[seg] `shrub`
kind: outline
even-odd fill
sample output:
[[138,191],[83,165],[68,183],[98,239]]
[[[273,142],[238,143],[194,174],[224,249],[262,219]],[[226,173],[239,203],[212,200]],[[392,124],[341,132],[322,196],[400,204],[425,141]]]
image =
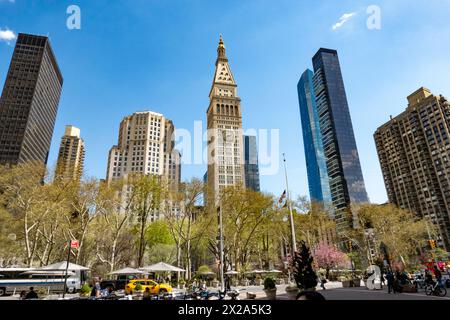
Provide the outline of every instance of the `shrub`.
[[314,288],[317,286],[317,276],[314,270],[312,265],[313,261],[313,257],[312,257],[309,249],[304,241],[300,242],[301,248],[300,252],[296,252],[293,261],[293,273],[295,281],[298,287],[303,290]]
[[90,286],[86,283],[80,288],[80,293],[84,295],[89,294],[91,291],[92,290]]
[[38,295],[38,297],[47,296],[48,292],[48,287],[39,287],[34,289],[35,291]]
[[211,271],[210,267],[206,265],[203,265],[199,267],[197,271],[197,274],[201,274],[200,275],[211,272]]
[[276,289],[276,284],[274,280],[271,278],[269,277],[264,280],[264,290],[271,290]]

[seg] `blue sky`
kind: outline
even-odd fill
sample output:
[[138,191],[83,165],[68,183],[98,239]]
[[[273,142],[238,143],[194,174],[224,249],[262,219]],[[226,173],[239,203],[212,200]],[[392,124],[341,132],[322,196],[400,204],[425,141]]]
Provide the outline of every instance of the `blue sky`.
[[[364,176],[368,193],[372,202],[381,203],[387,200],[373,138],[376,128],[406,108],[406,96],[421,86],[429,87],[434,93],[450,96],[450,24],[448,20],[450,0],[343,0],[339,1],[321,0],[282,1],[250,0],[215,1],[203,0],[91,0],[87,1],[41,0],[0,0],[0,55],[0,84],[4,83],[14,44],[8,37],[8,31],[49,35],[65,80],[52,144],[49,166],[56,162],[58,145],[66,124],[79,126],[86,144],[86,174],[105,178],[108,151],[117,141],[119,123],[124,116],[140,110],[150,110],[162,113],[174,121],[175,127],[192,129],[195,120],[205,121],[219,35],[223,34],[232,71],[238,84],[238,93],[242,100],[244,128],[280,129],[280,153],[285,152],[287,156],[290,188],[294,195],[307,195],[308,191],[296,85],[302,72],[311,66],[311,58],[320,46],[338,50]],[[262,189],[279,195],[284,189],[284,175],[281,167],[277,175],[260,177]],[[81,30],[66,29],[66,8],[73,3],[81,8]],[[366,8],[374,4],[381,8],[382,30],[368,30]],[[193,165],[182,168],[183,179],[204,174],[206,166]],[[338,29],[332,28],[344,14],[357,13]]]

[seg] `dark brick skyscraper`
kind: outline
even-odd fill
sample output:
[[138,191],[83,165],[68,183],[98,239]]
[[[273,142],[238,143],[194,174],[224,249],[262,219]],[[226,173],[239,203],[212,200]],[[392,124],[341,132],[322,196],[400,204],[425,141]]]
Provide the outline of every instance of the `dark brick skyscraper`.
[[0,102],[0,164],[16,164],[30,161],[47,162],[63,81],[62,77],[48,38],[43,36],[19,34],[1,97]]

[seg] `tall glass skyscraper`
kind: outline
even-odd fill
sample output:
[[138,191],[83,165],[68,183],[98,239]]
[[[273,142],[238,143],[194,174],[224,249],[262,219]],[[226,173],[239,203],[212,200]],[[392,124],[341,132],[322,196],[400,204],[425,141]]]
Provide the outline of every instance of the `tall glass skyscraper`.
[[313,85],[313,72],[308,69],[303,73],[297,86],[300,108],[305,155],[306,160],[308,181],[310,197],[312,201],[319,203],[325,206],[329,206],[332,202],[330,187],[329,183],[325,157],[320,129],[319,119]]
[[248,189],[259,192],[260,190],[260,182],[259,173],[258,156],[257,147],[256,136],[244,136],[244,158],[245,162],[244,166],[245,176],[245,184]]
[[[304,133],[306,158],[309,158],[309,163],[314,163],[311,152],[308,148],[314,147],[315,152],[312,153],[316,157],[315,166],[319,167],[320,163],[316,158],[323,153],[325,159],[334,215],[337,224],[338,232],[349,227],[353,227],[353,217],[350,207],[351,203],[366,203],[368,200],[363,177],[345,90],[337,51],[321,48],[313,58],[314,76],[310,71],[303,76],[300,82],[311,82],[315,94],[311,94],[311,86],[307,84],[299,88],[300,109],[308,109],[308,96],[311,96],[309,104],[316,113],[318,118],[302,113],[302,122],[309,122],[310,134]],[[319,136],[314,130],[318,121],[320,129],[320,139],[322,144],[313,142]],[[318,186],[317,175],[308,179],[313,186]],[[302,103],[302,95],[305,98]]]

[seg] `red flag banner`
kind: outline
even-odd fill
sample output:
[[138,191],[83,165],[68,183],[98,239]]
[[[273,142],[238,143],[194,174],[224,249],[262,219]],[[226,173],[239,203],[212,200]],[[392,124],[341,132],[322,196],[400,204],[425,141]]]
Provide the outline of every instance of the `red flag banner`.
[[71,240],[70,245],[71,248],[74,249],[78,249],[79,247],[79,241],[77,240]]

